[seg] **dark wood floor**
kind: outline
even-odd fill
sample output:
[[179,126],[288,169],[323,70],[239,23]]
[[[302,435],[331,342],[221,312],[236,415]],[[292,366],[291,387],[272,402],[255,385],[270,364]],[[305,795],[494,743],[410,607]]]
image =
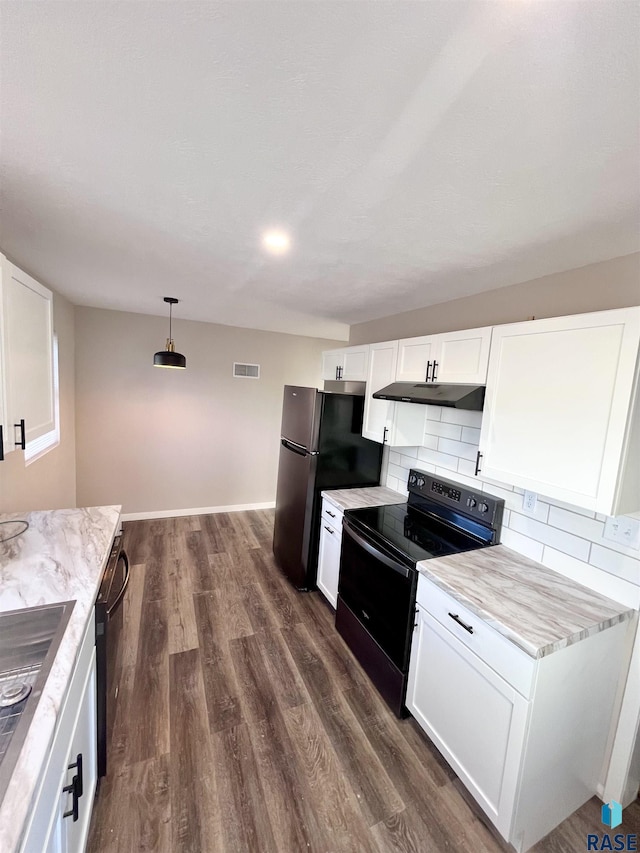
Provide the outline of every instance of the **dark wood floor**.
[[[333,614],[318,593],[298,594],[278,572],[271,555],[273,513],[262,511],[127,523],[125,541],[132,567],[119,669],[120,691],[108,777],[101,783],[92,822],[88,853],[155,851],[159,853],[213,853],[331,851],[443,853],[493,853],[512,849],[496,837],[449,768],[411,718],[400,722],[386,708],[333,627]],[[586,834],[602,832],[599,800],[593,799],[534,848],[535,853],[575,853],[586,850]],[[625,823],[615,831],[640,832],[640,806],[625,809]]]

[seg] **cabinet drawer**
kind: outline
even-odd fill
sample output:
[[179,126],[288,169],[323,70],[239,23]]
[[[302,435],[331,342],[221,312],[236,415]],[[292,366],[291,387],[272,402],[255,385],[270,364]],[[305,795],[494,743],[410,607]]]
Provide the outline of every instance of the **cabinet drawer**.
[[341,530],[343,517],[343,511],[335,507],[335,505],[324,499],[322,503],[322,521],[328,523],[333,527]]
[[[454,636],[510,684],[525,698],[529,698],[531,694],[536,661],[502,635],[501,635],[474,613],[420,574],[418,581],[417,602]],[[464,626],[473,629],[468,631]]]

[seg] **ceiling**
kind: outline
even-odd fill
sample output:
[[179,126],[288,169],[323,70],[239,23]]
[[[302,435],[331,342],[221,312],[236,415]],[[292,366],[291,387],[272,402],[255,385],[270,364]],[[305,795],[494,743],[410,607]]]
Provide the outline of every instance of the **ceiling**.
[[[174,317],[344,339],[350,325],[640,250],[640,4],[633,2],[535,2],[531,0],[388,2],[141,2],[13,2],[1,1],[0,249],[28,271],[78,304],[163,315],[165,294],[180,298]],[[261,233],[270,226],[288,230],[291,252],[276,258],[261,249]]]

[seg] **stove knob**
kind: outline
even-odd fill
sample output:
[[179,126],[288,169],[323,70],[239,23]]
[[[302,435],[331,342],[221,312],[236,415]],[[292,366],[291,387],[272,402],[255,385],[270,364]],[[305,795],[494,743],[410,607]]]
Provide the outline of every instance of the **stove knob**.
[[415,485],[417,480],[417,478],[415,474],[411,474],[409,477],[409,484],[411,485]]
[[489,507],[487,504],[483,502],[484,503],[479,504],[478,508],[481,513],[485,513],[488,511]]
[[420,477],[419,479],[418,477],[417,484],[420,489],[424,488],[425,482],[424,478]]
[[471,508],[475,507],[477,503],[476,499],[472,497],[471,497],[467,499],[467,506]]

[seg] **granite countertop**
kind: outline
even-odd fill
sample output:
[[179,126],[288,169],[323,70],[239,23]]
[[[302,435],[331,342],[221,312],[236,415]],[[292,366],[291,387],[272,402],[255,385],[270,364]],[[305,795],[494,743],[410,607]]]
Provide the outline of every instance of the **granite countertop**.
[[341,511],[383,505],[404,503],[408,500],[405,495],[383,486],[369,487],[323,491],[321,496],[329,501]]
[[632,618],[636,611],[612,600],[502,545],[419,562],[417,568],[422,574],[486,622],[533,658],[540,658],[618,623]]
[[17,537],[0,544],[0,611],[4,611],[70,600],[76,601],[50,673],[48,677],[5,795],[0,805],[0,851],[11,853],[18,849],[35,790],[52,742],[59,710],[68,688],[84,633],[92,611],[103,569],[109,556],[112,541],[119,524],[120,506],[33,512],[0,516],[0,521],[23,519],[29,521],[29,529]]

